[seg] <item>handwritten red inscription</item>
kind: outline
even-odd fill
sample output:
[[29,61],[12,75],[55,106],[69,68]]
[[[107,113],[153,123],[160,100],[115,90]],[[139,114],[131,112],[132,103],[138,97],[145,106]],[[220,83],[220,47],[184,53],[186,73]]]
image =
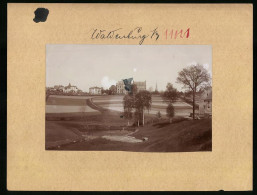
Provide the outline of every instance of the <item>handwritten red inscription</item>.
[[166,40],[169,39],[185,38],[188,38],[190,35],[190,28],[189,28],[185,31],[181,30],[183,29],[179,30],[170,29],[172,30],[170,30],[166,29],[164,33],[165,35]]

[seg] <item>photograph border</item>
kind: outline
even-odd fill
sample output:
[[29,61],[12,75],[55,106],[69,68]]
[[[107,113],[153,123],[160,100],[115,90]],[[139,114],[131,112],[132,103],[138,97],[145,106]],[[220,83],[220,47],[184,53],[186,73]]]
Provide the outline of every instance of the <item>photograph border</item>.
[[[2,84],[0,96],[1,101],[2,101],[0,109],[0,123],[2,127],[0,133],[0,150],[1,154],[0,159],[0,183],[1,181],[0,189],[1,193],[6,194],[43,194],[47,193],[52,194],[81,194],[85,192],[54,192],[47,190],[43,192],[27,191],[8,191],[6,183],[7,177],[7,3],[92,3],[92,1],[76,0],[72,1],[72,0],[31,0],[33,1],[25,0],[4,0],[1,4],[0,12],[1,16],[0,29],[1,53],[0,55],[3,63],[0,67],[0,72]],[[193,191],[189,192],[188,191],[180,192],[171,192],[174,194],[209,194],[207,193],[216,194],[230,194],[234,193],[241,194],[255,194],[257,189],[256,188],[256,178],[257,174],[256,167],[256,163],[257,159],[256,155],[256,143],[257,135],[256,131],[257,121],[257,107],[256,103],[257,95],[256,87],[257,83],[257,66],[256,62],[257,56],[253,55],[253,120],[253,185],[253,191],[225,192],[221,189],[220,191],[210,192]],[[253,54],[257,53],[256,44],[256,4],[254,4],[254,1],[245,0],[232,0],[234,1],[227,0],[223,1],[219,0],[208,0],[206,1],[202,0],[198,1],[188,0],[189,1],[181,0],[175,0],[173,1],[141,1],[137,2],[133,1],[123,1],[123,3],[188,3],[192,3],[196,4],[201,3],[219,4],[228,3],[226,4],[238,3],[240,4],[249,3],[253,4],[253,29],[254,33],[253,38]],[[101,1],[98,0],[93,3],[121,3],[118,1]],[[148,193],[154,193],[171,194],[166,192],[146,192]],[[121,192],[113,192],[116,193],[123,193]],[[91,194],[91,192],[86,192],[87,193]]]
[[[147,52],[152,52],[153,54],[153,58],[156,59],[159,54],[156,53],[159,48],[167,50],[172,50],[174,56],[180,56],[182,55],[183,57],[188,54],[185,51],[186,49],[189,54],[192,51],[197,51],[196,54],[198,58],[205,58],[207,64],[211,64],[209,68],[204,67],[208,72],[210,76],[210,80],[207,82],[212,84],[208,87],[210,87],[212,92],[213,84],[213,46],[210,44],[148,44],[144,45],[132,44],[126,45],[128,44],[74,44],[70,43],[72,44],[46,44],[46,75],[45,77],[46,79],[45,87],[51,90],[52,87],[52,89],[59,86],[63,91],[63,88],[66,88],[65,84],[68,84],[68,81],[61,83],[55,83],[50,86],[47,85],[47,79],[51,80],[56,77],[51,77],[47,75],[49,73],[51,76],[52,72],[48,72],[47,70],[52,68],[47,63],[49,59],[48,60],[48,55],[52,56],[51,59],[55,59],[51,52],[50,53],[47,49],[48,47],[52,52],[52,48],[56,52],[57,47],[59,49],[57,53],[58,56],[61,52],[66,52],[67,48],[69,52],[67,54],[68,56],[70,51],[72,53],[71,56],[75,54],[77,50],[81,52],[81,51],[89,49],[92,46],[95,52],[95,47],[102,47],[99,49],[103,50],[106,50],[105,46],[112,50],[113,48],[113,52],[114,54],[117,50],[116,46],[119,48],[118,51],[125,51],[123,52],[120,52],[122,56],[123,55],[127,54],[125,53],[124,52],[129,51],[136,49],[141,51],[144,48],[148,48]],[[45,135],[46,137],[45,138],[46,150],[53,150],[58,151],[62,150],[69,151],[97,151],[101,152],[102,151],[109,152],[113,151],[128,152],[140,152],[145,153],[143,152],[149,153],[151,152],[156,153],[160,153],[162,152],[167,153],[188,152],[212,152],[213,141],[212,134],[213,121],[211,119],[211,127],[210,125],[211,131],[211,142],[210,147],[211,149],[192,150],[190,149],[190,145],[187,145],[183,140],[180,146],[178,151],[155,151],[154,149],[151,151],[141,151],[143,147],[144,148],[147,147],[147,143],[145,146],[139,147],[134,147],[139,149],[140,150],[132,149],[119,149],[119,148],[103,150],[99,149],[100,150],[92,149],[83,149],[80,147],[77,149],[75,149],[74,144],[72,140],[73,139],[68,137],[66,138],[71,140],[68,142],[66,141],[62,142],[61,140],[57,140],[55,145],[51,144],[50,145],[52,146],[47,146],[47,135]],[[164,109],[164,105],[168,105],[168,102],[164,100],[162,96],[164,91],[165,91],[165,87],[160,90],[160,83],[158,78],[153,79],[146,79],[146,83],[146,87],[145,90],[150,92],[152,95],[152,103],[150,111],[151,113],[149,117],[149,112],[146,116],[146,119],[144,120],[149,122],[149,118],[155,118],[156,113],[154,115],[153,112],[160,112],[161,110],[161,119],[157,122],[152,123],[157,125],[164,122],[166,123],[168,119],[166,116],[166,112],[165,110],[165,115],[163,109]],[[117,102],[120,96],[124,96],[128,93],[118,93],[118,92],[114,94],[105,96],[106,95],[101,94],[99,97],[95,97],[89,98],[88,95],[93,95],[88,91],[87,93],[88,87],[85,92],[83,89],[82,92],[84,93],[83,95],[75,93],[76,94],[71,94],[69,95],[67,91],[65,92],[56,92],[58,93],[51,91],[49,95],[55,95],[54,99],[57,98],[62,99],[62,97],[55,97],[59,95],[62,96],[67,96],[67,99],[70,96],[71,99],[77,99],[76,96],[80,97],[85,100],[95,98],[99,100],[99,98],[116,99],[116,104],[122,104],[123,101]],[[61,112],[59,116],[58,117],[58,113],[47,113],[47,100],[45,103],[45,124],[48,121],[53,124],[56,120],[58,124],[62,123],[63,118],[68,118],[73,122],[74,120],[74,123],[81,124],[84,120],[78,119],[74,119],[73,117],[77,118],[71,113],[66,112],[63,116]],[[166,66],[165,67],[163,71],[164,71],[164,76],[168,74],[167,70],[165,73],[165,71],[168,67],[169,71],[173,71],[173,65],[175,69],[176,68],[180,67],[179,62],[175,63],[168,60],[170,56],[166,54],[161,57],[165,57],[161,60],[166,63],[162,65]],[[187,121],[190,113],[192,114],[193,110],[192,112],[193,107],[191,108],[186,108],[186,112],[189,112],[188,115],[183,114],[182,115],[181,110],[179,115],[175,115],[174,117],[174,121],[182,118],[183,121]],[[208,115],[210,111],[209,110],[207,115],[207,113],[203,114],[200,116],[199,112],[200,108],[199,109],[197,103],[195,103],[196,106],[194,110],[195,110],[195,115],[196,119],[194,120],[201,119],[205,119],[210,117],[213,118],[213,116],[209,115],[209,117],[205,116]],[[178,91],[178,88],[173,84],[177,83],[177,81],[173,82],[175,81],[165,80],[166,84],[171,83],[176,91],[177,89],[179,94],[182,90],[184,92],[182,93],[190,92],[181,85],[183,84],[178,84],[180,88]],[[178,77],[178,73],[191,64],[191,67],[194,63],[202,65],[206,64],[204,62],[200,63],[195,59],[197,61],[188,61],[188,59],[186,64],[184,63],[180,65],[182,66],[176,74]],[[162,108],[152,108],[157,105],[154,106],[154,102],[156,103],[156,98],[161,98],[163,102]],[[181,97],[180,96],[176,98],[176,101],[172,102],[176,112],[176,107],[180,107],[179,106],[175,106],[176,102],[180,102],[179,98],[180,99],[183,100],[184,104],[190,104],[192,107],[191,103],[193,102],[189,103]],[[80,69],[77,69],[77,66],[72,66],[80,72],[84,72],[88,67],[95,66],[91,64],[90,65],[86,64]],[[153,86],[153,83],[149,85],[153,80],[155,81],[158,86],[158,93],[154,93],[154,91],[155,83]],[[118,126],[122,125],[120,119],[117,125],[117,121],[110,125],[112,126]],[[203,51],[207,53],[208,55],[208,59],[207,57],[203,57],[202,53],[196,50],[198,50]],[[90,60],[93,59],[89,56],[92,54],[83,54],[84,57]],[[112,111],[111,109],[107,111],[109,112],[113,112],[117,114],[119,113],[121,114],[125,111]],[[100,80],[97,81],[99,81],[97,85],[94,86],[101,87],[103,91],[104,87],[100,84]],[[124,59],[123,57],[116,60],[111,60],[115,63],[119,63],[115,61],[119,60],[123,61]],[[82,145],[81,144],[81,140],[79,139],[80,141],[74,140],[76,146],[76,144]],[[117,87],[118,82],[123,81],[121,80],[126,78],[120,78],[119,80],[114,80],[116,81],[116,85]],[[133,81],[136,82],[142,82],[144,79],[140,81],[137,79],[133,77]],[[142,71],[146,70],[141,68],[140,69],[140,64],[139,66],[136,65],[132,67],[136,67],[138,68]],[[103,67],[107,67],[103,64],[98,64],[98,68]],[[198,95],[199,89],[203,89],[206,93],[206,85],[204,88],[202,87],[199,88],[197,93]],[[207,141],[202,141],[202,142],[197,145],[203,145],[207,143]],[[182,149],[182,145],[183,146],[189,149],[187,150],[179,151]],[[137,131],[131,131],[129,134],[132,136]],[[106,107],[102,107],[102,106],[97,104],[94,106],[98,106],[101,108],[105,109]],[[147,59],[141,61],[141,65],[143,65],[146,60],[147,62]],[[149,87],[153,87],[153,92],[149,91]],[[200,100],[203,100],[203,95],[202,91],[200,96],[201,96]],[[131,122],[133,123],[135,118],[133,116],[130,121]],[[117,143],[114,144],[122,147],[124,145]],[[101,104],[108,104],[108,100],[104,103],[102,102],[103,100],[102,99]],[[77,112],[76,116],[78,115],[82,118],[82,113],[78,114],[78,112]],[[95,72],[90,72],[89,75],[95,75]],[[124,126],[126,122],[122,122],[125,129],[128,126]],[[121,65],[121,68],[117,68],[121,70],[122,70],[124,65]],[[129,129],[133,127],[136,129],[138,128],[130,125]],[[135,62],[138,60],[136,59],[132,60],[129,61]],[[112,143],[111,139],[105,141],[108,142]],[[93,121],[89,121],[90,125],[92,124],[90,123],[96,123]],[[172,63],[174,64],[168,66],[167,63]],[[47,116],[52,119],[47,121]],[[103,123],[99,121],[101,125],[106,126],[106,124],[101,124]],[[81,55],[75,55],[78,57],[82,57],[82,53]],[[132,77],[131,73],[129,73],[128,77]],[[192,101],[192,99],[187,97],[186,99]],[[71,106],[73,104],[69,104],[67,100],[67,105]],[[45,126],[45,132],[47,132],[47,126]],[[191,147],[193,147],[195,143],[191,143]],[[140,138],[136,138],[137,141],[141,140]],[[102,59],[101,54],[98,59]],[[81,89],[78,85],[74,85],[80,89]],[[119,134],[122,132],[118,132],[119,136],[120,136],[124,136]],[[191,59],[195,56],[190,55]],[[55,65],[50,62],[52,61],[49,61],[49,63],[55,66]],[[69,67],[66,63],[65,68]],[[145,124],[145,127],[146,127],[150,124],[148,123],[149,124]],[[209,92],[209,88],[207,91],[207,96]],[[204,131],[205,134],[210,131]],[[61,135],[56,133],[55,135],[57,136]],[[148,139],[148,138],[144,137],[142,137],[144,142],[144,138]],[[72,149],[66,149],[70,147],[74,148]],[[52,106],[53,102],[48,105]],[[107,72],[105,76],[109,76]],[[211,114],[212,112],[212,104],[211,106]],[[151,66],[149,63],[150,68],[149,68],[151,71]],[[50,129],[55,130],[55,127]],[[114,136],[118,133],[113,133]],[[198,138],[193,136],[192,141],[194,138]],[[183,51],[176,51],[177,49]],[[62,68],[57,69],[61,71]],[[194,117],[190,115],[191,119]],[[128,63],[129,66],[132,63]],[[70,84],[74,84],[72,81]],[[58,106],[61,106],[65,104],[62,104]],[[92,116],[89,114],[88,112],[88,116]],[[88,132],[88,129],[84,131]],[[151,144],[155,144],[152,141]],[[154,130],[153,126],[151,129]],[[131,53],[137,53],[135,52],[131,51],[133,52]],[[168,59],[163,59],[166,57]],[[152,135],[149,139],[153,137]],[[142,127],[140,124],[141,129],[144,125]],[[165,129],[169,128],[165,126],[166,127]],[[157,128],[161,128],[159,127],[154,127]],[[132,54],[130,53],[130,55],[134,55]],[[145,75],[144,73],[143,71],[143,75]],[[114,78],[110,78],[108,79],[112,79]],[[132,114],[134,113],[132,110]],[[84,121],[86,123],[88,121]],[[107,134],[103,133],[103,135]],[[96,145],[94,144],[92,143],[92,145]],[[179,57],[182,59],[184,58]],[[93,84],[92,86],[89,87],[93,87]],[[199,99],[195,99],[198,100],[199,102]],[[93,100],[92,103],[94,104]],[[124,146],[126,143],[125,141]],[[57,74],[60,75],[60,73]],[[92,139],[91,142],[93,142]],[[162,145],[165,146],[165,144]],[[154,47],[156,46],[157,48]],[[146,55],[148,54],[143,54]],[[64,59],[59,59],[62,60]],[[100,60],[103,61],[105,60]],[[66,71],[65,74],[66,76]],[[47,93],[46,96],[47,98]],[[98,93],[97,96],[99,95]],[[213,98],[213,93],[212,96]],[[146,110],[145,113],[147,112]],[[210,127],[206,128],[207,129]],[[111,130],[113,129],[108,129]],[[86,135],[81,135],[84,136]]]

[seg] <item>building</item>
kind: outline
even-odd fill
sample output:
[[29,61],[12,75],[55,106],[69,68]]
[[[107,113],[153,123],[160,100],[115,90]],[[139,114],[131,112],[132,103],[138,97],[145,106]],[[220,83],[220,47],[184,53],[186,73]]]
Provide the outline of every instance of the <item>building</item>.
[[89,93],[92,95],[100,95],[102,92],[102,88],[98,87],[94,86],[96,87],[90,87],[89,89]]
[[75,93],[79,90],[76,86],[72,86],[69,82],[69,85],[65,87],[63,87],[63,92],[66,93]]
[[199,103],[199,116],[202,117],[207,116],[211,116],[212,114],[212,88],[208,88],[206,89],[202,92],[198,105]]
[[[129,91],[125,90],[125,86],[123,81],[118,81],[116,85],[116,93],[119,94],[128,94],[128,92]],[[141,91],[146,90],[146,81],[142,82],[135,82],[137,81],[133,82],[132,80],[132,84],[135,84],[137,87],[137,92]]]
[[129,92],[125,90],[125,86],[123,81],[118,81],[116,85],[116,93],[119,94],[126,94]]
[[56,85],[53,87],[47,87],[46,89],[51,92],[58,93],[56,94],[71,93],[76,93],[80,91],[81,92],[81,90],[79,90],[77,86],[74,86],[69,83],[69,85],[68,86]]
[[136,82],[135,80],[134,84],[138,87],[137,88],[138,93],[139,91],[143,91],[146,90],[146,81],[142,82]]
[[53,88],[56,90],[63,90],[64,86],[60,85],[55,85]]

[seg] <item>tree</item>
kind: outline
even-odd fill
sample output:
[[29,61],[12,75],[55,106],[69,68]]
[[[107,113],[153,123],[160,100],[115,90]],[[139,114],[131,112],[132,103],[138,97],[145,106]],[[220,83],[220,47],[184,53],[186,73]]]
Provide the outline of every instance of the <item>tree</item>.
[[117,86],[113,85],[109,88],[109,95],[114,95],[116,92],[116,87]]
[[168,106],[166,109],[167,116],[169,117],[170,121],[171,124],[172,120],[173,116],[174,118],[174,108],[172,104],[177,100],[179,96],[179,92],[175,89],[171,83],[167,83],[166,89],[164,93],[163,92],[162,96],[164,100],[164,101],[168,102],[169,105]]
[[129,126],[129,122],[132,117],[132,111],[134,107],[134,100],[133,96],[127,95],[125,95],[123,99],[124,115],[125,118],[128,119],[128,124]]
[[134,96],[137,92],[138,90],[137,85],[135,84],[131,84],[131,92],[129,92],[129,94]]
[[156,115],[159,120],[162,116],[161,117],[161,112],[159,110],[156,114]]
[[149,112],[150,107],[151,109],[152,100],[151,93],[148,91],[142,91],[138,92],[135,96],[135,105],[136,111],[142,115],[142,123],[144,127],[144,111],[146,108]]
[[138,127],[140,124],[140,122],[138,122],[142,120],[142,116],[140,112],[137,110],[135,110],[134,115],[135,123],[136,121]]
[[197,91],[210,81],[210,75],[206,69],[202,65],[196,64],[198,65],[192,65],[184,69],[178,73],[177,82],[178,83],[182,84],[184,88],[186,88],[193,93],[193,119],[195,119],[195,96]]
[[178,89],[175,89],[171,83],[168,83],[166,87],[166,89],[164,93],[162,95],[163,99],[170,104],[174,102],[178,99],[179,94],[177,90]]
[[109,94],[109,90],[107,89],[103,89],[102,91],[101,89],[101,94]]
[[172,122],[172,118],[173,118],[175,113],[174,111],[174,107],[171,102],[166,109],[167,116],[169,117],[170,121],[171,124]]

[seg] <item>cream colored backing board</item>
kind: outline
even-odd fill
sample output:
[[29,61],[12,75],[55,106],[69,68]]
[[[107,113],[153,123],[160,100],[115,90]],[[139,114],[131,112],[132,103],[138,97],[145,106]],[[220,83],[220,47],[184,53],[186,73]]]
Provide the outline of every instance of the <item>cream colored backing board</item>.
[[[84,191],[93,190],[159,190],[163,191],[214,190],[252,190],[252,114],[253,30],[253,6],[249,4],[157,4],[30,4],[8,4],[8,79],[7,106],[8,110],[7,147],[7,184],[8,190],[80,190]],[[138,40],[109,40],[91,39],[92,29],[100,29],[113,30],[117,28],[122,28],[124,33],[136,27],[142,27],[142,32],[148,33],[157,27],[160,34],[159,40],[147,38],[142,44],[154,44],[158,45],[183,44],[190,45],[195,44],[212,45],[213,57],[213,91],[212,152],[159,153],[68,151],[45,151],[45,96],[46,44],[138,44]],[[34,10],[42,6],[50,11],[46,22],[34,23]],[[189,37],[165,38],[165,30],[186,30],[190,29]]]

